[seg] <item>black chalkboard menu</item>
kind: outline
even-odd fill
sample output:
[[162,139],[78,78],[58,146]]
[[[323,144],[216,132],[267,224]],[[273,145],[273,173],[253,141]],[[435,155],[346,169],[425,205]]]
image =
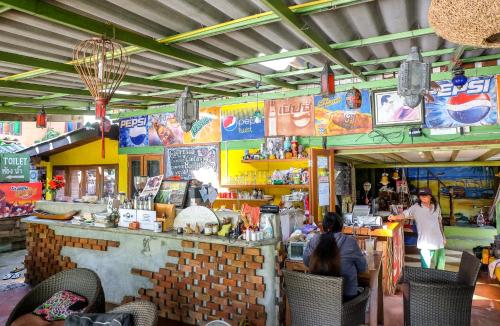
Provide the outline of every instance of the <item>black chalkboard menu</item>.
[[[219,170],[219,144],[211,144],[209,145],[195,145],[185,146],[167,147],[165,150],[165,177],[171,177],[178,176],[183,180],[197,179],[205,183],[212,182],[212,184],[214,175],[218,180]],[[203,176],[209,176],[207,180],[203,180]]]

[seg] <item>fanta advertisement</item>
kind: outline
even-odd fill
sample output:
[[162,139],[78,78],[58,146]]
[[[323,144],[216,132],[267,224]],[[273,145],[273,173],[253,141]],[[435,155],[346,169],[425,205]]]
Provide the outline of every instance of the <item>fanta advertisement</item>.
[[497,88],[497,81],[495,76],[485,76],[483,77],[475,77],[469,78],[468,83],[461,88],[456,87],[449,81],[438,81],[440,90],[431,94],[432,98],[427,99],[425,105],[425,125],[429,128],[442,128],[466,126],[489,125],[497,124],[498,109]]
[[148,138],[148,116],[140,116],[134,117],[120,119],[119,126],[119,147],[140,147],[149,145]]
[[221,107],[221,127],[222,139],[223,141],[232,140],[255,139],[264,138],[264,107],[263,102],[255,103],[245,103],[225,106]]

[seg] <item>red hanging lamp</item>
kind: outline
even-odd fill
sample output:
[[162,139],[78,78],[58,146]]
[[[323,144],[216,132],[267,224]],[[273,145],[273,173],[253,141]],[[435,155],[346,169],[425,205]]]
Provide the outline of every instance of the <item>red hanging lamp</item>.
[[104,137],[104,122],[106,114],[106,106],[124,78],[128,69],[130,59],[122,45],[104,37],[81,41],[75,48],[73,54],[75,68],[91,94],[94,98],[96,103],[96,118],[101,119],[101,137],[102,157],[105,158]]
[[329,97],[335,94],[335,76],[331,68],[330,67],[330,63],[326,62],[322,71],[320,80],[321,84],[321,92],[320,94],[324,97]]
[[47,120],[46,113],[43,107],[42,108],[36,115],[36,128],[46,128],[47,126]]

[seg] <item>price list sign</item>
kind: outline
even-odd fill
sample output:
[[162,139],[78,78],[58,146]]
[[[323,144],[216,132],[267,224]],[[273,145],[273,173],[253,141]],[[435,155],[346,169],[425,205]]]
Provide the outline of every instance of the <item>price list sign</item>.
[[177,176],[184,180],[197,179],[205,183],[209,183],[216,184],[218,179],[219,169],[219,145],[215,144],[211,145],[204,145],[188,146],[170,147],[165,149],[165,177],[173,177]]

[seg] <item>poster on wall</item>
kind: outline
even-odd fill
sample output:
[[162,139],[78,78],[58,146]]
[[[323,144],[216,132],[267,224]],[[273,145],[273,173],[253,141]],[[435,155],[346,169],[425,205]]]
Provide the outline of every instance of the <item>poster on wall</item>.
[[119,147],[141,147],[149,145],[148,138],[148,116],[137,116],[135,117],[123,118],[119,120]]
[[32,213],[35,205],[35,202],[41,200],[42,196],[42,183],[38,182],[32,183],[0,183],[0,218],[18,216],[28,215]]
[[188,132],[184,133],[184,143],[187,144],[196,143],[219,142],[221,141],[220,116],[220,107],[209,107],[207,108],[200,108],[199,115],[199,120],[194,123],[191,130]]
[[314,102],[315,127],[317,136],[330,136],[346,134],[366,133],[372,131],[372,120],[369,90],[361,90],[362,100],[362,106],[358,109],[349,109],[346,105],[346,92],[340,92],[328,98],[324,98],[321,96],[314,96]]
[[183,137],[184,133],[181,128],[178,122],[176,121],[174,113],[162,113],[160,114],[153,114],[148,117],[148,138],[149,146],[166,146],[178,144],[183,144]]
[[266,136],[314,136],[314,113],[313,109],[314,103],[314,96],[303,96],[301,97],[294,97],[285,99],[269,100],[264,102],[265,114],[265,132]]
[[422,124],[424,116],[423,109],[423,102],[415,108],[411,108],[405,104],[404,98],[398,95],[396,90],[386,90],[388,91],[373,92],[373,117],[375,126],[409,125],[414,124]]
[[[258,103],[254,102],[243,103],[224,106],[221,107],[221,127],[222,141],[252,139],[264,138],[264,103],[260,100]],[[260,116],[256,118],[256,112],[259,112]]]
[[497,123],[498,112],[497,89],[497,81],[495,76],[484,76],[480,77],[470,77],[466,85],[459,89],[452,84],[450,80],[436,81],[440,88],[439,92],[432,92],[430,97],[425,101],[425,124],[427,128],[444,128],[466,126],[493,125]]

